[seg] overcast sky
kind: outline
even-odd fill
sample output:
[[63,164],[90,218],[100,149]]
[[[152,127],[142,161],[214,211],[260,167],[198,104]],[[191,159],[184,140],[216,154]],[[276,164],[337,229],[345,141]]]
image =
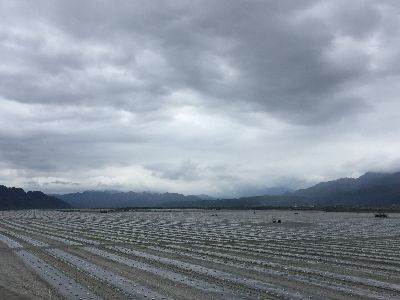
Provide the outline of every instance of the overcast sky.
[[0,184],[53,192],[112,189],[142,191],[179,192],[187,194],[205,193],[216,196],[234,196],[259,193],[265,188],[276,186],[304,187],[323,180],[358,176],[367,171],[394,171],[400,168],[400,1],[385,1],[215,0],[189,1],[109,0],[1,0],[0,5]]

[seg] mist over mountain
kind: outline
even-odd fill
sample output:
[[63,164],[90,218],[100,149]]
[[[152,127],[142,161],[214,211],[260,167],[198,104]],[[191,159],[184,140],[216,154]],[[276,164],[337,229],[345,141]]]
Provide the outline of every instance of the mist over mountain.
[[26,192],[20,188],[0,186],[0,210],[19,209],[78,208],[114,208],[137,207],[159,207],[170,208],[179,207],[218,208],[291,207],[295,206],[310,207],[348,207],[359,208],[400,207],[400,172],[392,173],[377,173],[369,172],[357,178],[345,178],[319,183],[311,187],[294,191],[284,188],[265,189],[270,193],[265,195],[230,199],[217,199],[205,194],[195,195],[185,195],[177,193],[125,192],[109,190],[105,191],[88,191],[50,196],[38,191],[32,192]]
[[277,187],[272,187],[256,190],[258,191],[253,191],[251,196],[263,195],[274,196],[278,196],[294,192],[294,190],[286,187],[280,186],[275,186]]
[[342,178],[337,180],[320,183],[310,188],[299,190],[293,193],[294,196],[301,198],[313,205],[318,206],[366,206],[377,207],[400,206],[400,172],[388,174],[384,173],[375,173],[369,172],[357,178]]
[[162,194],[145,192],[141,193],[131,192],[103,191],[87,191],[80,193],[73,193],[56,196],[75,207],[80,208],[110,208],[133,207],[193,207],[210,208],[214,207],[229,208],[247,208],[268,206],[275,207],[303,206],[310,207],[327,207],[332,206],[355,207],[400,207],[400,172],[390,174],[369,172],[357,178],[341,178],[336,180],[319,183],[311,187],[294,191],[284,188],[273,188],[265,189],[265,195],[227,199],[216,199],[207,195],[191,195],[187,196],[176,193],[166,193]]
[[330,181],[324,182],[319,183],[311,187],[303,189],[300,189],[294,192],[295,195],[310,198],[322,198],[331,196],[333,194],[349,192],[358,190],[369,185],[376,185],[380,181],[384,180],[390,174],[380,173],[375,173],[369,172],[357,178],[342,178]]
[[194,201],[209,200],[214,198],[204,195],[195,196],[193,195],[186,196],[178,193],[156,193],[144,192],[140,193],[129,191],[131,192],[105,191],[83,191],[85,192],[72,193],[56,196],[76,208],[111,208],[134,207],[157,207],[168,206],[167,203],[181,203]]
[[326,207],[332,206],[355,207],[400,207],[400,172],[392,173],[378,173],[368,172],[358,178],[341,178],[336,180],[319,183],[311,187],[299,190],[280,196],[274,196],[268,195],[256,197],[245,197],[237,199],[225,200],[223,204],[226,205],[238,206],[242,205],[251,207],[256,206],[303,206]]
[[8,187],[0,185],[0,210],[25,209],[45,209],[66,208],[70,208],[70,205],[59,199],[53,196],[49,196],[39,191],[31,191],[25,192],[22,188]]
[[170,206],[175,206],[198,207],[205,208],[209,207],[230,208],[282,207],[292,207],[296,206],[307,207],[337,207],[360,208],[379,208],[400,207],[400,172],[392,173],[377,173],[369,172],[357,178],[342,178],[331,181],[319,183],[311,187],[277,195],[272,194],[252,197],[244,197],[232,199],[225,199],[214,201],[194,201],[182,203],[169,203]]

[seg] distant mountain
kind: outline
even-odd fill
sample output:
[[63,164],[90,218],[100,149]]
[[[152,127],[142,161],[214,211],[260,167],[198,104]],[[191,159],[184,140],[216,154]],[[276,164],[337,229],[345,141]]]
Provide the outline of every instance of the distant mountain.
[[168,203],[180,203],[205,200],[208,196],[204,195],[196,196],[192,195],[186,196],[182,194],[174,193],[153,193],[145,192],[141,193],[131,192],[103,191],[86,191],[84,192],[72,193],[61,195],[57,195],[57,197],[68,203],[72,206],[78,208],[112,208],[135,207],[169,207]]
[[319,183],[309,188],[299,190],[292,192],[288,192],[278,195],[273,194],[250,197],[244,197],[232,199],[193,201],[167,203],[172,207],[187,207],[210,208],[247,208],[270,207],[291,207],[295,206],[310,207],[342,207],[365,208],[400,207],[400,172],[390,174],[382,173],[367,173],[358,178],[343,178],[331,181]]
[[309,188],[297,190],[293,193],[298,196],[303,196],[309,198],[322,198],[331,196],[333,194],[350,192],[358,190],[368,186],[376,185],[378,182],[385,181],[385,179],[388,175],[392,176],[392,174],[376,173],[369,172],[358,178],[342,178],[335,180],[326,182],[322,182],[315,185]]
[[244,198],[269,195],[267,196],[274,196],[285,195],[285,194],[293,192],[295,190],[282,186],[263,187],[257,186],[250,186],[252,185],[241,188],[235,191],[233,188],[233,190],[236,196],[236,198]]
[[26,192],[20,188],[11,187],[11,188],[1,185],[0,186],[0,210],[28,209],[47,209],[66,208],[70,208],[70,205],[59,199],[55,197],[47,195],[39,191],[32,191]]
[[288,194],[293,192],[293,190],[286,187],[282,187],[279,186],[275,187],[271,187],[263,189],[257,192],[257,194],[261,195],[276,196]]
[[372,207],[382,207],[395,206],[400,207],[400,172],[392,173],[373,173],[369,172],[356,179],[352,178],[346,178],[320,183],[312,187],[294,192],[293,195],[301,198],[313,205],[320,206],[344,206],[363,207],[367,206]]
[[200,199],[201,200],[216,200],[216,198],[208,195],[206,194],[201,194],[197,195],[188,195],[191,197],[195,197]]
[[390,174],[369,172],[358,178],[342,178],[331,181],[319,183],[311,187],[291,192],[287,189],[281,188],[268,189],[267,194],[259,196],[230,199],[217,199],[204,195],[191,195],[187,196],[175,193],[163,193],[165,194],[109,191],[88,191],[80,193],[74,193],[56,196],[74,207],[81,208],[111,208],[134,207],[163,207],[167,208],[180,207],[207,208],[246,208],[269,207],[290,207],[295,206],[318,207],[330,207],[334,206],[368,208],[391,207],[400,207],[400,172]]
[[332,206],[355,207],[400,207],[400,172],[392,173],[375,173],[369,172],[358,178],[342,178],[335,180],[326,182],[322,182],[308,188],[299,190],[280,196],[275,197],[268,195],[256,197],[249,197],[230,200],[233,205],[241,204],[252,207],[255,206],[306,206],[325,207]]

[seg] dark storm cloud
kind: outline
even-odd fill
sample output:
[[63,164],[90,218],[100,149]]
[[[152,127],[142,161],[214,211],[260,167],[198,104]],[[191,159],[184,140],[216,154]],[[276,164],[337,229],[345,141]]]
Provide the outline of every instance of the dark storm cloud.
[[[372,24],[379,22],[380,14],[370,6],[360,14],[354,12],[364,4],[359,1],[351,6],[353,13],[339,4],[332,17],[333,25],[315,16],[303,16],[314,5],[315,1],[279,1],[254,1],[250,2],[232,1],[215,1],[206,4],[202,1],[194,1],[189,4],[183,1],[163,1],[155,3],[139,1],[111,3],[107,1],[88,1],[84,4],[80,1],[39,1],[40,10],[34,8],[39,4],[21,1],[9,5],[17,14],[13,22],[28,25],[20,31],[3,33],[6,46],[3,52],[11,61],[15,60],[25,70],[1,73],[1,92],[7,98],[23,102],[66,103],[120,106],[134,111],[151,109],[170,104],[163,97],[176,90],[185,89],[194,90],[213,106],[239,105],[250,109],[262,110],[304,122],[321,121],[320,116],[333,118],[346,112],[348,107],[362,106],[362,100],[341,94],[346,83],[350,80],[363,74],[364,70],[357,65],[341,70],[326,59],[325,55],[332,46],[336,34],[364,36],[376,29]],[[357,18],[351,22],[348,17],[355,14]]]
[[[393,140],[399,124],[394,113],[399,107],[397,82],[400,74],[397,62],[399,57],[399,4],[394,1],[267,1],[263,0],[243,1],[222,0],[212,1],[122,1],[49,1],[20,1],[0,2],[0,150],[1,180],[18,183],[18,177],[47,186],[68,186],[57,182],[75,182],[82,179],[82,187],[115,186],[150,188],[155,185],[168,190],[239,194],[250,189],[261,190],[266,186],[287,184],[297,186],[331,177],[356,174],[369,168],[387,169],[397,160],[397,145]],[[379,147],[373,142],[378,140],[383,147]]]

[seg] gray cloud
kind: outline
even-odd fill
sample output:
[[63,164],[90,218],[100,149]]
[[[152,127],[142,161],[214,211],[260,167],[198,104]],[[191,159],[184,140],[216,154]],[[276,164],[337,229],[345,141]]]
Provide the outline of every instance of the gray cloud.
[[[231,104],[292,116],[297,120],[307,121],[309,117],[318,114],[328,115],[332,109],[343,115],[350,98],[342,96],[340,86],[352,77],[364,72],[355,68],[339,70],[324,57],[334,42],[335,34],[324,22],[316,17],[302,17],[313,2],[307,1],[295,5],[285,1],[281,4],[256,0],[250,4],[228,1],[218,1],[206,9],[200,0],[188,5],[179,1],[152,5],[142,1],[138,1],[117,5],[106,2],[88,2],[84,6],[79,2],[71,1],[58,3],[42,1],[41,20],[32,12],[36,11],[25,2],[14,4],[26,20],[16,27],[16,32],[7,34],[5,40],[12,52],[10,60],[31,68],[24,72],[13,71],[2,76],[2,93],[8,98],[22,102],[69,103],[96,105],[117,105],[134,111],[150,109],[154,110],[169,104],[166,97],[176,90],[192,90],[215,105],[225,106]],[[22,89],[12,88],[18,84],[23,85]],[[346,28],[339,28],[347,34]],[[6,51],[6,57],[11,55]]]
[[155,176],[172,180],[186,180],[191,181],[199,179],[200,168],[199,165],[189,160],[185,160],[181,164],[177,166],[173,164],[172,165],[168,164],[152,164],[145,166],[145,168],[152,171]]
[[225,0],[205,1],[113,1],[10,1],[0,2],[0,180],[7,184],[41,187],[45,190],[77,189],[72,183],[80,182],[82,188],[108,188],[164,190],[191,193],[207,192],[217,195],[234,195],[275,185],[297,187],[338,176],[352,176],[366,170],[392,170],[399,160],[399,131],[398,76],[400,5],[394,1],[271,1],[259,0],[248,2]]

